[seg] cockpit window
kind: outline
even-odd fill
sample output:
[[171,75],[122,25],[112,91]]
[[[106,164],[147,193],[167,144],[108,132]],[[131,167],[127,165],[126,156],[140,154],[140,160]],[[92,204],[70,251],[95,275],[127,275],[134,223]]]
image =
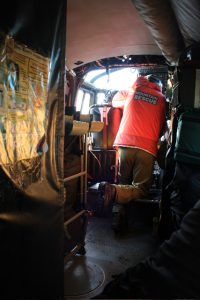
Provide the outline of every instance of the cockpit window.
[[105,93],[99,92],[98,94],[97,92],[96,100],[96,104],[101,104],[105,103]]
[[90,101],[91,103],[91,95],[90,93],[83,90],[79,89],[77,94],[76,101],[76,111],[80,111],[82,115],[83,114],[88,114],[89,112],[89,108],[91,104]]
[[81,111],[81,108],[83,100],[84,93],[83,90],[79,89],[77,94],[76,101],[76,109],[77,111]]
[[91,95],[89,93],[85,93],[83,101],[83,103],[81,111],[82,114],[87,114],[89,113],[90,101]]
[[108,90],[121,90],[128,89],[132,84],[134,82],[138,75],[138,73],[137,69],[133,68],[115,68],[113,69],[109,69],[109,71],[105,70],[107,69],[96,70],[88,72],[84,79],[85,81],[86,82],[91,84],[96,88]]

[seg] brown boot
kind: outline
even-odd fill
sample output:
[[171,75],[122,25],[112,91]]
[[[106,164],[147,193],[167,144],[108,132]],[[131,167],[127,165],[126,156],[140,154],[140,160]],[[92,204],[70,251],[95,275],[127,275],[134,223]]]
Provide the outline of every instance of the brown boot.
[[108,207],[109,204],[115,201],[116,194],[116,190],[114,186],[113,185],[106,182],[101,182],[99,185],[98,190],[100,191],[101,195],[104,200],[104,208]]

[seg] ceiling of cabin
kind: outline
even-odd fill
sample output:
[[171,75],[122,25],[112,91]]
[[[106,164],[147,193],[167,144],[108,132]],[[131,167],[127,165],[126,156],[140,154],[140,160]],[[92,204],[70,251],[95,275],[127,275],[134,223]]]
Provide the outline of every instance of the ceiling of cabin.
[[157,0],[67,0],[67,45],[66,49],[67,65],[69,69],[97,60],[104,58],[125,55],[164,55],[170,64],[176,64],[180,54],[187,46],[200,41],[200,31],[197,29],[200,28],[200,0],[165,0],[163,1]]
[[67,64],[69,68],[77,67],[76,62],[79,61],[86,63],[97,60],[102,58],[111,57],[127,54],[137,55],[140,54],[161,54],[160,50],[154,41],[151,34],[136,10],[131,0],[68,0],[67,17]]

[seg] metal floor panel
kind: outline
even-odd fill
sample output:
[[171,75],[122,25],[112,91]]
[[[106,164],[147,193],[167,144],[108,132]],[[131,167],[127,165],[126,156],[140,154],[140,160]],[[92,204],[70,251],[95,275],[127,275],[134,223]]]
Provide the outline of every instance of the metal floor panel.
[[89,219],[86,237],[86,254],[83,256],[74,256],[65,266],[65,280],[64,284],[65,288],[65,299],[90,299],[100,293],[103,289],[106,283],[112,279],[112,275],[115,275],[121,273],[129,267],[135,265],[155,251],[158,245],[156,238],[152,234],[152,227],[139,223],[134,223],[124,237],[116,237],[111,228],[111,218],[107,217],[92,217]]

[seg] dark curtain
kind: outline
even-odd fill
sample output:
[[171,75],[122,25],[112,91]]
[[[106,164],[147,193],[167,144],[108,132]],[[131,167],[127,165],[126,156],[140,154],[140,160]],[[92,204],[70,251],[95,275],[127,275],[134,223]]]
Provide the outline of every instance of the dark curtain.
[[36,157],[24,160],[17,160],[13,163],[1,165],[0,180],[0,286],[0,298],[5,299],[63,299],[63,235],[63,213],[64,191],[62,180],[63,176],[64,104],[64,81],[65,59],[66,13],[66,1],[60,0],[52,2],[46,2],[35,0],[27,1],[19,0],[11,2],[4,2],[1,8],[0,31],[13,37],[16,42],[22,43],[34,51],[50,59],[50,68],[48,80],[46,124],[45,134],[39,146],[43,147],[44,141],[48,150],[41,153]]

